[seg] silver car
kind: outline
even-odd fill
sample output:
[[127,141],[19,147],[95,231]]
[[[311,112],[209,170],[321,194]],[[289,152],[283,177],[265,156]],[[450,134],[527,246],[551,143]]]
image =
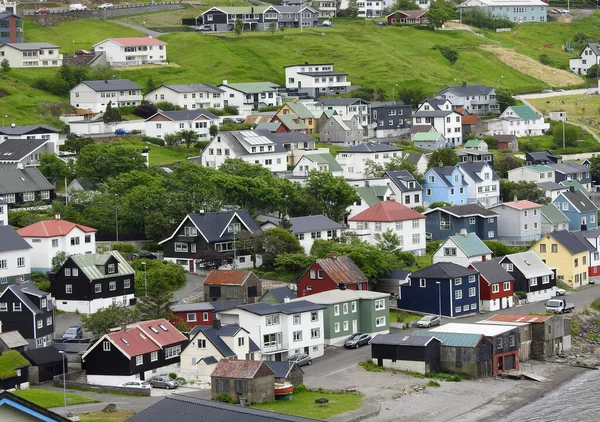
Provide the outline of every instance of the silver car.
[[431,327],[435,325],[440,325],[441,321],[441,319],[439,315],[430,315],[422,318],[418,321],[417,322],[417,327],[422,327],[427,328]]
[[179,386],[179,383],[175,380],[174,380],[167,376],[162,375],[158,375],[151,378],[149,382],[152,387],[156,388],[175,389]]
[[298,353],[300,354],[295,354],[291,356],[288,358],[288,362],[292,362],[297,364],[297,366],[301,366],[310,365],[312,364],[312,359],[309,354],[302,353]]

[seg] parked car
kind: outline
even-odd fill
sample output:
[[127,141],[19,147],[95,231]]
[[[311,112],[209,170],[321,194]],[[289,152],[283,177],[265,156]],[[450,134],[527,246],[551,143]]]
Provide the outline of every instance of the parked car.
[[122,384],[122,387],[132,388],[145,389],[150,389],[152,386],[148,383],[144,381],[129,381],[131,382],[126,382]]
[[241,118],[224,118],[223,121],[223,123],[227,122],[236,124],[240,124],[244,122],[243,121]]
[[428,328],[436,325],[440,325],[441,321],[441,319],[439,315],[429,315],[422,318],[418,321],[417,322],[417,327],[423,327]]
[[115,130],[115,135],[124,135],[131,134],[131,131],[124,129],[120,128],[120,129]]
[[74,55],[79,56],[87,55],[91,55],[92,53],[86,50],[76,50],[74,53]]
[[355,333],[345,340],[344,345],[345,347],[350,348],[358,348],[363,345],[367,345],[371,341],[371,337],[369,334],[361,333]]
[[88,9],[86,5],[82,4],[75,3],[69,5],[69,11],[84,11]]
[[551,12],[549,13],[554,14],[558,14],[561,12],[557,9],[553,9],[549,11]]
[[156,260],[157,258],[158,257],[154,254],[150,252],[144,251],[139,251],[141,252],[136,252],[132,254],[132,259],[143,259]]
[[568,14],[569,12],[565,9],[558,9],[561,14]]
[[378,22],[377,25],[381,27],[387,26],[386,25],[386,23],[382,22]]
[[567,292],[566,290],[561,288],[557,288],[555,293],[557,297],[558,296],[563,296],[567,294]]
[[200,32],[212,32],[213,30],[213,26],[211,25],[203,25],[195,27],[195,31]]
[[96,8],[101,9],[107,9],[112,8],[115,6],[111,3],[103,3]]
[[322,27],[331,27],[332,25],[330,20],[324,20],[321,24]]
[[152,388],[157,388],[174,389],[178,387],[179,383],[175,380],[171,379],[169,376],[163,375],[159,375],[152,377],[149,383]]
[[303,353],[299,353],[293,355],[288,358],[288,362],[292,362],[297,364],[299,366],[311,365],[312,363],[312,358],[307,354]]
[[546,89],[540,92],[544,94],[549,93],[553,93],[554,91],[550,89]]
[[50,13],[50,9],[46,7],[43,7],[36,10],[35,10],[34,14],[38,15],[41,14],[46,14]]
[[68,340],[79,339],[83,338],[83,330],[81,326],[75,325],[68,328],[63,335],[63,340]]

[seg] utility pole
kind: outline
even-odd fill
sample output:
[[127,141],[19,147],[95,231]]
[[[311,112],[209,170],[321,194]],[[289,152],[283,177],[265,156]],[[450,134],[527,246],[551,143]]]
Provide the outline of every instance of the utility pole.
[[442,282],[438,281],[436,283],[438,286],[438,294],[439,308],[440,326],[441,324],[441,318],[442,314],[441,309],[441,283]]
[[562,120],[562,124],[563,138],[563,149],[565,149],[565,125],[564,120]]
[[116,242],[120,241],[119,240],[118,225],[118,204],[117,202],[118,194],[115,194],[115,222],[116,238]]
[[233,233],[233,250],[234,254],[233,265],[233,270],[236,270],[237,266],[237,257],[236,240],[236,236],[237,232],[235,230]]

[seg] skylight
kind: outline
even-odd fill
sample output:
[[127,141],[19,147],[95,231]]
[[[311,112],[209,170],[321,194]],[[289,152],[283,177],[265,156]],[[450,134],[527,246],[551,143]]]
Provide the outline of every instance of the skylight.
[[157,334],[158,334],[158,331],[155,327],[151,326],[148,328],[153,332]]
[[122,342],[127,345],[129,345],[128,341],[126,339],[122,338],[121,337]]
[[524,263],[529,266],[531,265],[528,260],[524,260]]
[[162,330],[166,332],[167,331],[169,330],[162,324],[159,324],[159,326]]

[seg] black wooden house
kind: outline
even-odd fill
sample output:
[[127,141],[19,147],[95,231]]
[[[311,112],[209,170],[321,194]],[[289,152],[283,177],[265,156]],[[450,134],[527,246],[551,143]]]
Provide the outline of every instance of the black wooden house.
[[373,362],[381,367],[421,373],[423,374],[440,370],[440,341],[432,336],[430,337],[423,337],[407,335],[385,334],[378,334],[371,340],[371,354]]

